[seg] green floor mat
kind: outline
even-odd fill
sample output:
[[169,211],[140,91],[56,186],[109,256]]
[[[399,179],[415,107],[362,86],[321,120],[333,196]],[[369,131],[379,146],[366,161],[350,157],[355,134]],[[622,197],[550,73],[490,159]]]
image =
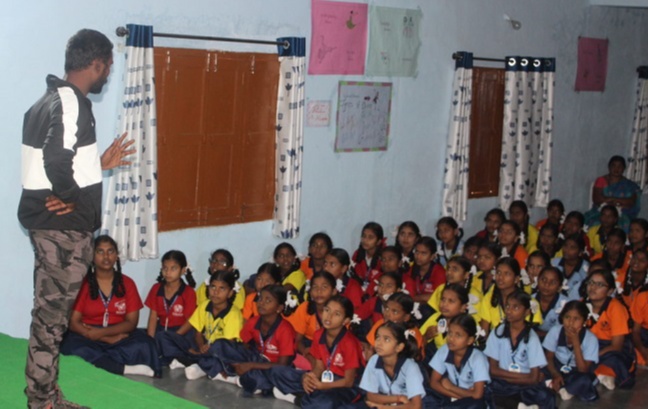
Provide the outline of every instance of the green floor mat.
[[[121,377],[96,368],[79,358],[75,357],[61,356],[59,384],[68,400],[96,409],[135,408],[140,409],[183,408],[203,408],[203,406],[184,400],[148,385]],[[0,408],[25,408],[27,401],[23,391],[25,384],[24,372],[27,347],[27,340],[13,338],[0,333],[0,367],[5,373],[3,381],[0,385]]]

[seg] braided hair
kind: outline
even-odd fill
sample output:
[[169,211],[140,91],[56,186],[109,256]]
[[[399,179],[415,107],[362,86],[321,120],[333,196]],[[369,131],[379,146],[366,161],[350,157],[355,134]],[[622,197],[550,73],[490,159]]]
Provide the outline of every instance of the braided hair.
[[[166,261],[172,260],[176,262],[180,267],[182,269],[186,268],[185,278],[187,283],[190,287],[195,288],[196,283],[191,270],[188,266],[187,260],[185,255],[182,251],[176,250],[170,250],[164,254],[161,260],[162,264]],[[163,273],[162,268],[156,280],[159,283],[165,283]]]
[[[522,290],[521,289],[517,289],[507,297],[507,301],[512,299],[517,301],[527,310],[531,310],[531,296]],[[510,323],[507,319],[495,329],[495,336],[498,338],[502,338],[506,336],[506,335],[510,336]],[[524,335],[523,339],[525,343],[529,341],[529,336],[532,328],[532,324],[529,320],[525,319],[524,322],[524,328],[522,332]],[[500,331],[500,327],[502,330]]]
[[[114,273],[111,292],[118,298],[124,297],[125,293],[125,289],[121,265],[119,257],[117,257],[115,265],[113,268]],[[99,285],[97,279],[94,262],[94,260],[88,268],[87,278],[89,287],[90,298],[95,301],[99,296]],[[94,241],[94,250],[96,251],[100,244],[107,243],[113,247],[116,254],[119,254],[118,246],[115,240],[111,237],[107,235],[99,235]]]
[[[371,261],[371,265],[367,267],[368,271],[375,269],[379,260],[381,253],[382,246],[381,243],[384,238],[384,233],[383,229],[381,225],[375,222],[368,222],[363,226],[362,231],[369,230],[373,232],[376,237],[378,242],[377,244],[375,253]],[[356,263],[360,263],[366,259],[366,250],[362,247],[362,243],[360,243],[355,256],[353,260]]]

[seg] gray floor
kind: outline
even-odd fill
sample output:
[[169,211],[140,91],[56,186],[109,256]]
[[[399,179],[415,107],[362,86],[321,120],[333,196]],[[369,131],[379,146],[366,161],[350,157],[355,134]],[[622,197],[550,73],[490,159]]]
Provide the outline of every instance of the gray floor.
[[[251,408],[274,409],[295,409],[293,405],[275,399],[256,396],[252,398],[242,398],[240,389],[236,386],[217,381],[213,381],[206,378],[192,381],[187,380],[182,369],[169,370],[165,368],[162,379],[154,379],[137,376],[128,376],[132,379],[152,385],[157,388],[210,408]],[[596,403],[585,403],[574,399],[565,402],[558,400],[560,409],[600,408],[607,409],[644,408],[648,407],[648,370],[640,369],[637,375],[637,381],[635,386],[631,391],[623,390],[608,391],[599,385],[600,398]]]

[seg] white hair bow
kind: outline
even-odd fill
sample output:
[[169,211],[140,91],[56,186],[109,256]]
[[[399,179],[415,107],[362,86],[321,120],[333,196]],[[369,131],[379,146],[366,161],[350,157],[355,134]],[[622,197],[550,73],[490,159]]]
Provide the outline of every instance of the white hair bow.
[[336,289],[338,293],[342,293],[344,291],[345,287],[344,283],[342,279],[337,279],[336,282]]
[[292,295],[292,291],[288,291],[286,295],[286,300],[285,305],[290,308],[296,308],[298,304],[298,302],[297,298]]
[[415,302],[413,307],[412,314],[417,320],[420,320],[422,317],[422,315],[420,311],[420,303],[416,302]]

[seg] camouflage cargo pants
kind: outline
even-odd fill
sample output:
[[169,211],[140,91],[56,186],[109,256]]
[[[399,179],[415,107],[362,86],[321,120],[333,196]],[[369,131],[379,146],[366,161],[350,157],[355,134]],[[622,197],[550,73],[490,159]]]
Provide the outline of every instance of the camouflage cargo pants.
[[93,249],[92,244],[93,236],[91,232],[47,230],[30,230],[29,234],[35,255],[34,274],[34,301],[26,369],[27,387],[25,391],[29,408],[40,408],[56,397],[60,343],[67,328],[73,305],[92,258]]

